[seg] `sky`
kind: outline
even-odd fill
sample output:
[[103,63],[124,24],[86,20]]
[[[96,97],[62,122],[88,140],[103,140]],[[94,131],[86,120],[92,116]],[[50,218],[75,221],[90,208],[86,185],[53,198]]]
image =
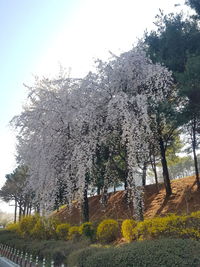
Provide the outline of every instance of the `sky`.
[[[57,74],[61,64],[67,71],[69,70],[72,77],[83,77],[90,70],[94,67],[94,61],[96,58],[107,59],[110,51],[116,54],[130,50],[140,37],[141,39],[146,29],[150,31],[154,26],[153,21],[160,8],[167,13],[174,11],[177,12],[184,8],[184,0],[138,0],[31,0],[0,0],[0,32],[1,36],[0,49],[0,151],[0,187],[5,183],[5,174],[12,172],[16,165],[15,158],[15,134],[13,129],[9,125],[9,121],[22,110],[22,106],[25,101],[27,94],[27,89],[23,84],[31,86],[34,82],[34,75],[53,77]],[[13,212],[13,208],[2,202],[0,204],[0,210],[9,212]],[[176,3],[181,5],[175,8]]]

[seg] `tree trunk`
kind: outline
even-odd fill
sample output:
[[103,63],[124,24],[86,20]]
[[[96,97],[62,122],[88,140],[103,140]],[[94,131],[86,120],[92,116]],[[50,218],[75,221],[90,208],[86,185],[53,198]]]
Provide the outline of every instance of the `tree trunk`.
[[148,163],[144,162],[142,172],[142,186],[145,186],[146,184],[146,176],[147,168],[147,164]]
[[84,192],[83,194],[82,207],[81,206],[82,212],[82,222],[88,222],[89,220],[89,206],[88,201],[87,190],[87,186],[85,186]]
[[116,193],[116,185],[114,184],[113,188],[113,192]]
[[16,223],[17,219],[17,200],[15,198],[15,205],[14,218],[14,223]]
[[97,195],[100,195],[101,193],[101,187],[99,186],[97,186]]
[[196,180],[197,186],[197,190],[200,191],[200,186],[199,175],[198,162],[196,152],[197,141],[196,138],[196,118],[194,118],[192,130],[192,147],[194,160],[195,170]]
[[21,220],[22,212],[22,205],[20,200],[19,205],[19,222]]
[[104,207],[107,205],[108,195],[108,189],[106,185],[104,185],[101,198],[101,202]]
[[155,179],[155,182],[156,186],[158,192],[159,190],[158,181],[158,177],[157,173],[156,164],[153,168],[154,175]]
[[31,215],[32,205],[31,203],[29,206],[29,215]]
[[124,190],[127,191],[128,187],[127,177],[125,177],[124,180]]
[[166,197],[170,196],[172,193],[170,180],[169,175],[167,164],[167,162],[165,152],[164,143],[162,137],[160,137],[159,142],[161,157],[161,161],[163,173],[164,182],[165,186],[166,193]]
[[158,182],[158,178],[156,164],[155,156],[153,154],[153,160],[151,157],[150,160],[152,169],[154,173],[156,187],[158,192],[159,190]]
[[133,198],[133,202],[134,212],[135,216],[134,216],[136,220],[141,221],[145,220],[144,219],[143,212],[143,193],[142,195],[143,189],[139,187],[135,187],[133,190],[133,194],[134,194]]
[[26,216],[30,215],[29,214],[29,205],[30,205],[28,201],[26,211]]
[[[23,216],[26,216],[26,211],[27,203],[26,202],[24,203]],[[26,200],[25,199],[25,201],[26,201]]]

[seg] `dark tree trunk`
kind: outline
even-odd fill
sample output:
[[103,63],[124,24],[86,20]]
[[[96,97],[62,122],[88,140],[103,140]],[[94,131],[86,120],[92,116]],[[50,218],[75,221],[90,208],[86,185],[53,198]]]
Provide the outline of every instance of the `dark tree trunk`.
[[27,203],[26,214],[27,217],[29,214],[29,205],[31,204]]
[[36,204],[35,204],[34,208],[36,213],[39,214],[40,214],[40,204],[38,203]]
[[200,185],[199,176],[198,161],[196,153],[197,142],[196,137],[196,119],[195,117],[193,121],[192,134],[192,147],[194,160],[195,172],[196,178],[197,188],[199,192],[200,190]]
[[159,190],[158,182],[158,178],[156,164],[155,156],[153,154],[153,160],[151,157],[150,160],[152,169],[154,173],[156,187],[158,192]]
[[114,183],[113,190],[115,194],[116,192],[116,185]]
[[31,215],[32,205],[31,203],[29,206],[29,215]]
[[124,180],[124,190],[127,191],[128,187],[127,177],[125,177]]
[[23,216],[26,216],[26,210],[27,206],[25,202],[23,209]]
[[147,168],[147,164],[145,161],[143,166],[142,173],[142,186],[145,186],[146,184],[146,176]]
[[22,204],[20,200],[19,205],[19,222],[21,220],[22,212]]
[[101,202],[104,207],[107,205],[108,195],[108,190],[107,186],[104,185],[102,194],[101,198]]
[[89,206],[87,192],[87,185],[84,190],[82,204],[82,222],[88,222],[89,220]]
[[163,173],[164,182],[166,193],[166,195],[167,197],[171,195],[172,193],[170,180],[169,175],[167,164],[167,160],[166,159],[164,143],[162,137],[160,137],[159,142],[161,157],[161,161]]
[[97,188],[97,195],[100,195],[101,193],[101,187],[99,185]]
[[17,200],[15,198],[15,205],[14,218],[14,223],[16,223],[17,219]]

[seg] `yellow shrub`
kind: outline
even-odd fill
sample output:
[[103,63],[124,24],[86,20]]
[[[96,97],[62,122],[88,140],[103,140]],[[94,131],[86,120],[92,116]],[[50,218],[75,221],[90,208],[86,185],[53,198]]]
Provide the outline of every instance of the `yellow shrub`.
[[198,212],[192,212],[190,216],[189,217],[199,218],[200,220],[200,211],[196,211]]
[[97,230],[97,237],[101,242],[106,243],[114,241],[118,237],[119,233],[119,227],[118,222],[112,219],[108,219],[103,221],[98,225]]
[[126,241],[130,242],[133,241],[134,237],[134,228],[136,227],[137,223],[135,220],[131,219],[127,219],[123,221],[121,229],[123,237],[124,237]]
[[67,240],[68,236],[69,228],[70,228],[70,224],[66,223],[65,224],[61,224],[57,226],[56,231],[57,235],[59,239]]
[[21,219],[19,223],[19,227],[21,235],[24,237],[29,237],[31,234],[31,232],[37,222],[38,218],[39,218],[38,215],[34,215],[30,216],[26,216]]
[[169,215],[171,216],[152,218],[153,219],[148,219],[138,223],[134,230],[134,234],[137,239],[141,240],[152,239],[162,237],[184,238],[188,238],[199,239],[200,237],[199,227],[200,225],[200,218],[196,218],[192,216],[188,216],[184,215],[185,216]]
[[79,239],[81,234],[80,233],[80,228],[77,226],[73,226],[69,228],[68,237],[70,240],[78,240]]
[[6,226],[6,230],[17,233],[18,235],[20,233],[19,224],[20,223],[10,223]]

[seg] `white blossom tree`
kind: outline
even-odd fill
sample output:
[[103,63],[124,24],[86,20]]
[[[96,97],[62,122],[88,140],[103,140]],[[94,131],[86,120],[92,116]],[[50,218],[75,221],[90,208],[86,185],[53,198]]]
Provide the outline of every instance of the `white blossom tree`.
[[[153,116],[149,111],[152,107],[156,108],[172,92],[172,84],[171,73],[159,64],[154,65],[141,49],[137,47],[119,56],[115,56],[108,62],[97,61],[98,65],[95,73],[90,73],[83,79],[77,80],[63,76],[53,80],[45,79],[36,79],[35,85],[29,89],[29,94],[27,104],[21,114],[13,119],[14,125],[19,129],[18,136],[18,149],[19,161],[30,167],[29,186],[35,192],[43,210],[51,208],[54,204],[58,181],[62,179],[66,185],[66,198],[69,204],[74,199],[78,199],[82,208],[83,220],[89,220],[89,213],[87,199],[88,186],[94,186],[95,182],[91,179],[97,149],[103,145],[108,146],[112,137],[117,136],[115,144],[125,148],[126,152],[127,172],[127,189],[132,197],[135,215],[137,219],[142,219],[142,192],[141,175],[139,171],[139,165],[145,162],[149,154],[149,143],[152,138],[152,130],[150,126]],[[110,165],[107,164],[104,183],[106,189],[109,182]],[[109,151],[109,159],[113,155]]]

